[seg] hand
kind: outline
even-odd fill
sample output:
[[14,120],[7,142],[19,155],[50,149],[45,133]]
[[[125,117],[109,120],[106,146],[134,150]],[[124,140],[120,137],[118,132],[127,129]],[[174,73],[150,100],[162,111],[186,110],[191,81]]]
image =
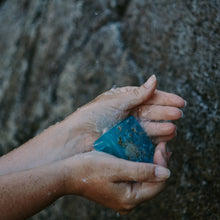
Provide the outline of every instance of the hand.
[[99,203],[122,214],[126,214],[140,203],[150,199],[162,191],[165,185],[165,180],[170,176],[170,171],[166,169],[170,154],[166,152],[165,145],[166,144],[162,143],[156,147],[154,159],[156,164],[140,163],[133,162],[117,158],[111,155],[100,152],[93,151],[88,153],[79,154],[65,161],[65,187],[65,194],[77,194]]
[[182,116],[182,112],[179,108],[185,106],[185,101],[180,97],[176,95],[156,90],[157,81],[154,75],[145,84],[140,87],[124,87],[110,90],[99,96],[88,104],[79,109],[65,120],[63,123],[75,125],[69,135],[65,145],[65,149],[72,149],[74,144],[75,152],[79,153],[93,150],[93,142],[113,126],[130,115],[134,115],[151,138],[155,144],[168,141],[176,136],[176,126],[169,122],[160,123],[161,121],[176,120]]
[[165,168],[171,154],[166,153],[164,142],[157,146],[154,158],[156,164],[139,163],[123,160],[107,154],[93,151],[93,152],[79,154],[73,157],[50,164],[4,175],[0,175],[0,211],[2,219],[26,219],[49,205],[61,196],[68,194],[77,194],[85,197],[102,204],[119,212],[125,214],[142,202],[151,198],[159,193],[164,187],[164,181],[168,178],[170,174],[169,170]]
[[93,142],[97,139],[110,128],[125,118],[129,115],[134,115],[148,134],[153,140],[155,144],[161,142],[171,140],[175,135],[176,127],[173,123],[164,122],[168,120],[175,120],[181,117],[182,113],[180,108],[185,105],[185,101],[179,96],[161,91],[155,90],[157,82],[155,76],[152,76],[145,84],[139,87],[124,87],[110,90],[104,93],[72,114],[63,121],[47,129],[39,135],[24,144],[15,150],[0,158],[0,175],[41,166],[55,162],[72,156],[81,153],[93,150]]

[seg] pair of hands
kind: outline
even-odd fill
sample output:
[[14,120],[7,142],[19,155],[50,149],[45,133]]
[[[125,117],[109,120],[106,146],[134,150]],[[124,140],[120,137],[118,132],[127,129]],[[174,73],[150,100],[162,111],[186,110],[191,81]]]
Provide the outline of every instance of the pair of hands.
[[[170,173],[167,168],[171,153],[166,150],[165,142],[170,140],[176,136],[176,126],[169,122],[163,121],[177,120],[182,116],[182,112],[179,108],[184,107],[185,101],[177,95],[171,94],[156,90],[157,81],[154,75],[145,84],[140,87],[125,87],[114,89],[104,93],[88,104],[84,106],[67,118],[64,122],[71,123],[77,123],[79,127],[72,133],[75,137],[76,133],[83,135],[77,142],[79,148],[78,153],[73,157],[66,160],[67,166],[65,179],[66,183],[67,194],[77,194],[85,197],[102,204],[120,213],[125,214],[131,210],[140,203],[155,196],[164,188],[165,180],[169,177]],[[93,151],[88,153],[84,152],[93,150],[92,143],[106,131],[131,114],[136,117],[149,136],[153,139],[154,143],[159,143],[155,149],[154,164],[141,163],[137,163],[117,158],[107,154]],[[66,148],[69,145],[74,145],[74,138],[70,134],[69,139],[66,143]],[[71,167],[76,167],[79,172],[75,172]]]
[[[166,150],[165,142],[171,140],[176,134],[176,126],[169,121],[178,119],[183,115],[179,108],[184,107],[185,101],[180,97],[176,95],[156,90],[157,81],[155,76],[152,76],[145,84],[139,87],[124,87],[111,90],[102,94],[88,104],[82,107],[61,122],[52,126],[36,137],[19,147],[15,150],[0,158],[0,190],[1,194],[0,203],[0,207],[1,215],[8,219],[19,218],[23,219],[34,214],[47,206],[60,197],[67,194],[76,194],[88,198],[123,214],[128,212],[140,203],[153,197],[159,193],[164,187],[164,183],[171,173],[167,168],[171,153]],[[130,115],[136,117],[146,132],[153,140],[154,144],[158,144],[155,150],[154,160],[154,164],[132,162],[114,157],[114,156],[99,152],[93,151],[93,143],[97,139],[105,132],[114,125]],[[11,204],[10,211],[9,210],[8,204]]]

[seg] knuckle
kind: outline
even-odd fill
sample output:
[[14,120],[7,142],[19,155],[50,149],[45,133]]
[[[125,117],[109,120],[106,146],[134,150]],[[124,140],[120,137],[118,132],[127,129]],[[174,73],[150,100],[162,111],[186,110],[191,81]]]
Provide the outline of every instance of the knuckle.
[[140,174],[139,178],[142,180],[144,179],[146,181],[150,180],[154,180],[155,176],[155,167],[154,165],[150,165],[150,163],[146,169],[146,166],[142,165],[142,167],[140,171],[139,172],[139,176]]
[[139,88],[134,88],[133,91],[133,93],[135,97],[139,97],[140,96],[140,92]]
[[146,169],[146,167],[144,165],[140,164],[139,165],[137,168],[137,181],[147,177],[148,175],[148,169]]

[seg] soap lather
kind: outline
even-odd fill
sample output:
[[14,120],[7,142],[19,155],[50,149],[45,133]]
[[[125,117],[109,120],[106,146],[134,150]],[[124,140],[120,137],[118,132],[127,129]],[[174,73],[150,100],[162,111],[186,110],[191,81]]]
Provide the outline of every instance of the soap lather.
[[155,147],[154,146],[145,132],[138,122],[133,116],[130,116],[123,121],[119,123],[105,133],[98,139],[94,143],[94,147],[97,151],[101,151],[115,156],[121,158],[126,159],[131,161],[140,162],[153,163],[153,159]]

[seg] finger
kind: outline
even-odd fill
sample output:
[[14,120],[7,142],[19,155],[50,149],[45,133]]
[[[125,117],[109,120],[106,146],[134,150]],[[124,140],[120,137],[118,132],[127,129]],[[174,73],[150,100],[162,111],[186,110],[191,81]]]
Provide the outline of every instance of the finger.
[[182,108],[182,107],[186,106],[186,101],[184,99],[177,95],[171,93],[165,92],[158,90],[156,90],[153,95],[146,103],[147,104],[154,104],[159,105],[170,106]]
[[138,182],[134,183],[130,183],[129,187],[127,186],[128,187],[124,186],[127,188],[125,195],[125,196],[122,201],[123,201],[124,204],[126,204],[124,208],[117,211],[121,214],[124,215],[128,214],[131,210],[142,202],[148,200],[152,198],[158,194],[163,190],[165,186],[165,182],[149,183],[141,182]]
[[155,150],[154,159],[155,162],[153,163],[160,165],[164,167],[167,167],[167,163],[166,159],[165,159],[162,151],[161,150],[157,150],[156,152]]
[[165,136],[174,134],[176,131],[176,127],[173,123],[165,122],[167,123],[151,122],[145,122],[141,121],[140,123],[142,127],[143,127],[145,131],[148,135],[149,136]]
[[134,187],[133,194],[136,194],[135,199],[136,197],[136,204],[138,204],[142,202],[150,199],[154,197],[160,193],[160,192],[164,190],[165,186],[165,182],[160,182],[156,183],[134,183],[133,189]]
[[183,113],[179,108],[166,106],[152,105],[142,105],[137,108],[138,116],[139,119],[144,120],[158,120],[156,121],[163,120],[165,121],[170,120],[176,120],[182,117],[183,115]]
[[153,137],[151,137],[151,141],[155,144],[159,144],[161,142],[167,142],[171,140],[176,137],[176,132],[173,133],[173,134],[165,136]]
[[166,143],[164,142],[162,142],[158,144],[155,150],[154,157],[154,164],[155,164],[166,167],[168,166],[168,161],[169,159],[166,148]]
[[120,93],[116,96],[114,105],[118,107],[122,110],[129,110],[139,105],[149,99],[153,94],[156,88],[157,82],[155,75],[152,75],[147,81],[146,83],[139,87],[132,87],[129,89],[127,89],[127,92]]
[[114,172],[118,175],[113,175],[112,180],[114,182],[125,182],[129,181],[142,182],[156,182],[165,181],[170,176],[170,172],[169,169],[154,164],[146,163],[134,162],[121,159],[120,158],[120,164],[118,160],[115,164],[116,168],[116,172]]

